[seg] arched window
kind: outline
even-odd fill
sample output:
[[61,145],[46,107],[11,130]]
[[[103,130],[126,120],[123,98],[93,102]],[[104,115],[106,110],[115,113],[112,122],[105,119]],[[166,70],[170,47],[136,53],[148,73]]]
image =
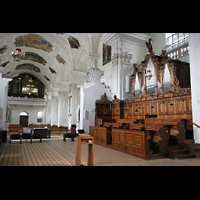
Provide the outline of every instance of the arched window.
[[37,122],[40,122],[41,124],[43,116],[43,112],[41,111],[40,110],[37,114]]
[[20,113],[20,116],[28,116],[28,113],[25,111],[24,111]]

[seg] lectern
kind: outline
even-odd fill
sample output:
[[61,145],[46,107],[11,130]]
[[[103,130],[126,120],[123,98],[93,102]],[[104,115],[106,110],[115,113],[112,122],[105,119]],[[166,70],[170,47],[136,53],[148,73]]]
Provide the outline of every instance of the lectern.
[[81,166],[81,145],[83,144],[87,144],[88,146],[88,160],[87,162],[88,166],[93,166],[94,149],[94,137],[93,137],[88,134],[82,134],[76,137],[76,152],[75,165],[77,166]]

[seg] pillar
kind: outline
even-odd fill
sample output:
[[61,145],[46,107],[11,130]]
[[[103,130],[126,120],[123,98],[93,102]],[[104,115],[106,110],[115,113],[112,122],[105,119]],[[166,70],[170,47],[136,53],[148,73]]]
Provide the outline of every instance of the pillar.
[[[189,49],[190,67],[190,71],[191,89],[192,109],[192,113],[193,121],[195,124],[200,125],[200,119],[199,115],[200,111],[200,91],[199,87],[200,83],[200,76],[199,67],[200,59],[199,55],[200,49],[200,33],[189,33]],[[193,131],[195,143],[200,143],[200,128],[197,128],[194,124],[193,127]]]
[[47,96],[47,101],[46,116],[46,122],[44,123],[48,124],[51,124],[51,114],[52,100],[52,92],[46,92]]
[[2,78],[2,73],[0,73],[0,129],[5,130],[7,130],[6,113],[7,109],[7,99],[8,89],[8,85],[9,81],[13,80],[9,78]]

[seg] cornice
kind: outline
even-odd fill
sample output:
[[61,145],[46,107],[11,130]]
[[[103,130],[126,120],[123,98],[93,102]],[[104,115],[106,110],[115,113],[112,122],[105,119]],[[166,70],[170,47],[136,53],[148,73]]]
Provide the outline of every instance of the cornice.
[[150,39],[154,40],[154,37],[143,33],[108,33],[102,40],[104,44],[110,45],[110,46],[114,44],[116,42],[121,40],[124,41],[131,43],[140,45],[145,46],[145,41],[148,41]]

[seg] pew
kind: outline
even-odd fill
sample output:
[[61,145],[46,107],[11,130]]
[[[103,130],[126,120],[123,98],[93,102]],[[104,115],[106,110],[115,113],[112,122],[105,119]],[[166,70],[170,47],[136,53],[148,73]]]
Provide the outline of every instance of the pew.
[[9,124],[8,129],[8,135],[10,135],[19,134],[23,132],[23,127],[19,124]]
[[58,127],[55,125],[52,126],[48,125],[46,126],[51,130],[51,134],[64,134],[69,132],[68,127],[62,126],[64,127]]

